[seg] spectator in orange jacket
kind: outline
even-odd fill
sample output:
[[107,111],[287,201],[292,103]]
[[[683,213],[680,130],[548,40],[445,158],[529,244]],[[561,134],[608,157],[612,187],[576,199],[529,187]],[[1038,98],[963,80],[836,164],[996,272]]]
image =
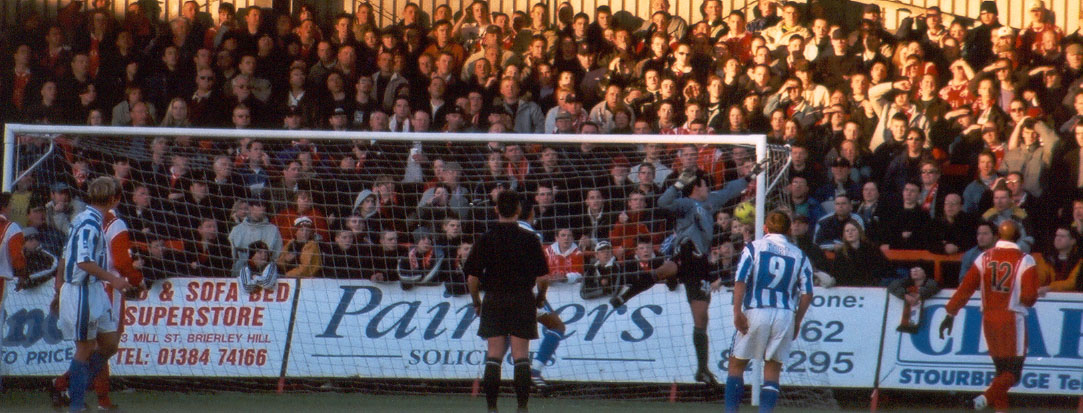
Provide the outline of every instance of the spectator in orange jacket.
[[303,216],[310,218],[313,223],[318,242],[323,241],[330,240],[328,225],[325,216],[320,210],[315,207],[311,191],[305,190],[300,190],[295,193],[294,204],[292,207],[278,213],[275,217],[273,222],[279,230],[284,244],[287,243],[294,238],[294,231],[293,224],[296,219]]

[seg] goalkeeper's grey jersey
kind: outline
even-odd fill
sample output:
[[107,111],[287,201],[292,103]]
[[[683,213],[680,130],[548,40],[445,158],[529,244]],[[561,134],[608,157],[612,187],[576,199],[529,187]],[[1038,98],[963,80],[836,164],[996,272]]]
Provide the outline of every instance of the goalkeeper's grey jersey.
[[699,254],[705,254],[709,252],[713,233],[714,221],[713,216],[715,212],[729,201],[742,193],[748,185],[748,181],[744,178],[738,178],[727,183],[722,189],[710,192],[706,200],[701,202],[691,198],[682,196],[682,191],[671,185],[658,200],[658,206],[675,214],[677,218],[675,231],[677,235],[676,245],[680,245],[687,240],[692,240]]

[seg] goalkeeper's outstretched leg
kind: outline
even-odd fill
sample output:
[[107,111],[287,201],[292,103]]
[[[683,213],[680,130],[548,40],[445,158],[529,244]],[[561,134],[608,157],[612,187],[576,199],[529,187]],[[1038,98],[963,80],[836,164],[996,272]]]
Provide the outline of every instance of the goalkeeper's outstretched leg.
[[656,268],[649,271],[643,271],[633,275],[626,288],[610,299],[610,303],[613,308],[618,308],[626,303],[637,295],[649,289],[657,283],[664,281],[673,277],[677,274],[677,265],[672,261],[666,260]]

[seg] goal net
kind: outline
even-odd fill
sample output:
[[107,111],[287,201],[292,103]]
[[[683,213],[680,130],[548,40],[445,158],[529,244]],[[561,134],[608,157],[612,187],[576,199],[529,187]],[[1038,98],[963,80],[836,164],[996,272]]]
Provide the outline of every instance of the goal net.
[[[88,182],[99,176],[115,176],[125,191],[116,213],[129,227],[132,257],[151,288],[140,299],[128,301],[122,315],[124,334],[111,373],[117,377],[142,377],[127,383],[166,388],[212,380],[212,388],[245,389],[255,385],[291,390],[352,389],[399,392],[466,391],[481,372],[485,357],[461,268],[475,238],[495,224],[494,198],[502,190],[516,190],[532,207],[532,225],[541,235],[552,272],[549,302],[566,326],[552,357],[538,357],[538,340],[532,346],[531,358],[545,358],[543,372],[554,394],[599,398],[618,388],[628,397],[668,397],[671,387],[697,392],[690,312],[681,286],[658,285],[617,309],[607,301],[644,259],[663,255],[675,218],[657,202],[683,168],[696,168],[708,177],[714,190],[744,176],[761,159],[767,171],[714,214],[711,271],[729,284],[743,244],[761,235],[763,211],[787,206],[788,148],[766,145],[762,136],[621,136],[391,133],[80,127],[6,125],[4,188],[14,193],[12,219],[31,229],[36,286],[16,293],[9,282],[3,305],[2,376],[37,377],[57,375],[68,367],[72,345],[62,339],[47,306],[52,296],[50,277],[71,220],[82,208]],[[728,289],[714,292],[710,312],[710,369],[721,378],[732,334]],[[808,370],[784,374],[783,385],[816,388],[825,383]],[[815,353],[799,340],[796,352]],[[719,398],[722,392],[703,392],[704,397]]]

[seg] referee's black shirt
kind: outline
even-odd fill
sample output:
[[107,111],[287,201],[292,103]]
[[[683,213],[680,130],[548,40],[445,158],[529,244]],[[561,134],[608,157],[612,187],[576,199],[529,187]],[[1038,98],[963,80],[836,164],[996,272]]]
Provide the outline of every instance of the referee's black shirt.
[[[549,270],[539,239],[535,234],[519,227],[517,223],[501,223],[480,237],[473,247],[463,269],[465,274],[479,277],[482,290],[490,294],[508,298],[520,298],[531,295],[537,278],[548,274]],[[486,295],[487,302],[492,298]]]

